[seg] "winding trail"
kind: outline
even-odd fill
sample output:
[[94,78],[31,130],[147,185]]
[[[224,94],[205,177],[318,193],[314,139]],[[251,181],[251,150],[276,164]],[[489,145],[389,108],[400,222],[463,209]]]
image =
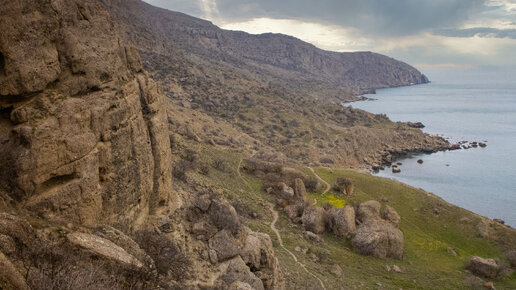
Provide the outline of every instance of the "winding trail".
[[[326,188],[322,194],[322,196],[326,194],[331,188],[330,184],[323,179],[316,173],[312,167],[308,167],[315,176],[319,181],[326,185]],[[318,204],[317,203],[317,199],[316,198],[313,204],[314,205]]]
[[[276,229],[276,224],[279,218],[278,212],[274,208],[274,204],[267,202],[270,210],[273,215],[273,219],[270,225],[271,230],[274,232],[278,240],[280,247],[289,254],[298,265],[308,274],[314,277],[319,282],[322,289],[327,290],[322,280],[310,271],[309,271],[305,265],[298,260],[294,253],[289,250],[283,245],[283,241],[280,232]],[[241,165],[243,161],[241,157],[237,169],[237,173],[240,179],[245,183],[247,187],[249,187],[246,181],[243,177],[240,172]],[[328,188],[325,193],[330,189]],[[328,185],[329,188],[329,184]]]

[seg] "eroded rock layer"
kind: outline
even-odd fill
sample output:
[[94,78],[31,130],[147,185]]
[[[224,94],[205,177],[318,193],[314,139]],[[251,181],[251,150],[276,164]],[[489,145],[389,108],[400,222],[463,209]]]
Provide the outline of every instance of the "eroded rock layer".
[[161,91],[143,70],[139,56],[135,49],[124,46],[114,30],[108,14],[102,5],[87,1],[61,0],[22,0],[5,2],[0,7],[0,24],[2,31],[0,38],[0,160],[0,193],[7,202],[20,204],[46,218],[59,219],[84,225],[93,225],[101,221],[133,227],[144,221],[148,214],[166,208],[173,199],[171,184],[171,155],[164,102]]

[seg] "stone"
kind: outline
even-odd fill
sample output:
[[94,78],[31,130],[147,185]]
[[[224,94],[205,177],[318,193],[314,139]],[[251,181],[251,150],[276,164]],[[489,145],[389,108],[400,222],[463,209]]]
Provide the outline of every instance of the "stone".
[[401,219],[401,218],[397,212],[391,206],[387,205],[384,210],[382,214],[382,218],[392,223],[398,227],[399,227]]
[[352,234],[356,231],[355,218],[355,211],[353,207],[349,206],[345,206],[334,211],[331,216],[331,224],[333,233],[338,236],[347,236]]
[[491,259],[487,259],[476,256],[475,256],[470,259],[470,260],[467,267],[473,274],[481,276],[488,278],[495,278],[498,274],[500,270],[500,266],[497,264],[495,260]]
[[[493,290],[497,290],[496,289],[493,282],[487,282],[483,284],[484,288]],[[481,144],[480,146],[482,147]]]
[[242,247],[241,243],[234,238],[228,230],[222,230],[215,234],[209,241],[209,245],[210,249],[215,250],[217,254],[218,262],[224,261],[230,258],[232,258],[239,254]]
[[451,255],[456,257],[457,255],[457,254],[453,248],[452,247],[448,247],[447,249],[447,253]]
[[11,238],[20,243],[25,245],[29,245],[33,242],[36,237],[35,233],[31,225],[27,221],[16,216],[11,215],[7,213],[0,213],[0,234]]
[[117,262],[124,265],[133,266],[140,268],[144,266],[141,262],[132,255],[119,246],[108,240],[95,235],[83,233],[76,232],[67,235],[66,237],[71,244],[78,246],[93,253],[97,255]]
[[305,231],[304,234],[305,238],[313,242],[319,243],[322,242],[322,238],[318,235],[310,231]]
[[304,203],[299,202],[299,203],[288,205],[284,207],[284,210],[290,220],[293,220],[297,218],[302,216],[304,211],[305,205]]
[[316,234],[322,234],[325,230],[328,219],[327,215],[325,211],[322,207],[314,207],[310,206],[304,210],[302,217],[302,222],[304,227],[306,231],[312,232]]
[[235,281],[230,285],[229,290],[254,290],[254,288],[250,285],[247,283],[246,283],[239,281]]
[[392,167],[392,172],[395,173],[400,173],[401,171],[401,169],[397,167]]
[[305,186],[303,180],[299,179],[301,178],[296,178],[294,181],[294,188],[295,198],[304,202],[308,201],[307,200],[307,194]]
[[357,211],[356,216],[358,221],[362,223],[366,222],[370,220],[376,220],[380,218],[380,211],[381,205],[378,201],[372,200],[371,200],[360,204]]
[[496,218],[492,220],[495,222],[503,225],[505,224],[505,221],[501,219]]
[[479,237],[485,238],[489,237],[490,229],[489,221],[488,223],[486,220],[483,220],[477,225],[476,230],[476,235]]
[[265,288],[269,289],[278,284],[280,279],[279,268],[278,262],[274,255],[274,249],[269,235],[262,233],[253,232],[249,230],[248,234],[243,247],[240,252],[240,256],[247,266],[254,270],[253,272],[259,271],[260,273],[259,277],[262,281]]
[[417,162],[418,164],[422,164],[425,162],[421,159],[418,159]]
[[139,244],[137,243],[123,232],[110,226],[103,225],[96,228],[95,234],[100,237],[108,240],[119,246],[123,249],[129,254],[133,256],[138,260],[142,262],[151,269],[155,267],[154,262],[150,256],[146,254],[146,252],[140,248]]
[[204,212],[208,211],[209,208],[212,202],[210,197],[209,194],[198,195],[197,197],[194,201],[194,205],[202,211]]
[[510,263],[512,267],[516,267],[516,250],[512,250],[508,252],[506,256]]
[[16,244],[12,237],[2,234],[0,234],[0,252],[2,252],[8,255],[9,255],[15,252],[16,250]]
[[335,190],[343,194],[351,195],[353,192],[353,186],[352,181],[346,178],[340,177],[338,178],[337,178],[336,182],[333,187]]
[[263,283],[257,276],[252,273],[240,256],[234,258],[223,263],[219,266],[219,270],[222,274],[217,278],[226,285],[221,288],[227,288],[235,282],[245,283],[249,285],[256,290],[261,290],[265,289]]
[[21,273],[16,270],[16,268],[2,252],[0,252],[0,289],[9,289],[26,290],[30,289]]
[[371,220],[360,225],[357,230],[352,242],[354,248],[360,255],[371,256],[378,258],[389,258],[401,260],[403,257],[403,250],[404,246],[403,233],[395,226],[391,223],[383,220]]
[[337,277],[339,277],[339,278],[343,276],[343,271],[341,267],[337,264],[335,264],[331,266],[330,271],[331,273]]
[[210,207],[209,212],[210,219],[213,223],[219,230],[226,229],[230,231],[234,234],[238,233],[242,226],[240,219],[234,207],[225,201],[219,200],[213,200]]

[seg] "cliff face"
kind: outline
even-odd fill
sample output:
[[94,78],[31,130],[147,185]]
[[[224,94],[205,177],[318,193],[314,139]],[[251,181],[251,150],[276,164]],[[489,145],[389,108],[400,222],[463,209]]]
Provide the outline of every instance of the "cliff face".
[[144,71],[137,50],[123,46],[117,35],[106,11],[100,4],[86,1],[62,0],[45,1],[22,0],[4,2],[0,8],[0,65],[0,167],[0,196],[8,203],[20,205],[46,218],[61,220],[87,225],[105,222],[127,226],[138,226],[148,215],[166,209],[174,199],[171,186],[171,153],[162,93]]

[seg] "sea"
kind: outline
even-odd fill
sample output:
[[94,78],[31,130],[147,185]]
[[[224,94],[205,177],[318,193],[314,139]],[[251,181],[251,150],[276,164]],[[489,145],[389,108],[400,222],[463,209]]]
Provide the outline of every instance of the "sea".
[[[432,83],[406,87],[383,89],[377,90],[377,94],[365,96],[377,100],[355,102],[347,105],[374,113],[384,113],[393,121],[402,121],[421,122],[426,126],[422,131],[434,135],[440,135],[453,143],[461,141],[470,141],[485,142],[488,147],[409,156],[405,159],[399,160],[401,173],[393,173],[390,168],[376,172],[377,176],[394,179],[432,193],[455,205],[490,218],[499,218],[512,227],[516,227],[516,69],[487,69],[483,70],[433,70],[424,72]],[[422,159],[424,163],[418,164],[417,159]]]

